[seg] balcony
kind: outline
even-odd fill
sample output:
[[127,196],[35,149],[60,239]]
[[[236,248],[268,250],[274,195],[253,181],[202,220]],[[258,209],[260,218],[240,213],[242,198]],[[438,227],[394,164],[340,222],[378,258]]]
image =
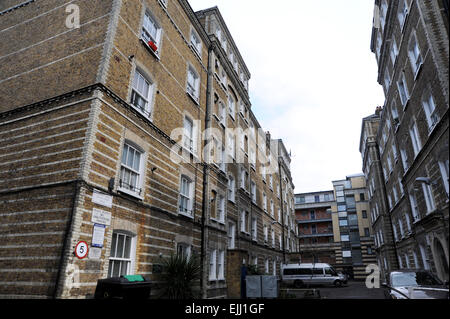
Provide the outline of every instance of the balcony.
[[329,208],[335,203],[333,199],[329,201],[310,202],[295,202],[295,209],[300,209],[319,208]]
[[332,231],[328,231],[326,232],[320,232],[308,234],[299,234],[299,238],[306,238],[323,237],[330,237],[334,236],[333,232]]
[[331,217],[329,218],[323,218],[315,219],[301,220],[297,220],[297,223],[300,224],[316,223],[327,222],[332,222],[332,218]]

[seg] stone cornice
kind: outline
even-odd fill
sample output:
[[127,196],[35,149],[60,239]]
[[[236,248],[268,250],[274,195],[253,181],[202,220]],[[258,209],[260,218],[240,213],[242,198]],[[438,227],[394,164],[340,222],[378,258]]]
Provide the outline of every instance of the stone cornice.
[[11,12],[15,10],[23,7],[31,3],[35,2],[35,0],[30,0],[22,3],[9,8],[2,11],[0,11],[0,16]]
[[249,99],[249,95],[247,91],[244,87],[229,60],[226,53],[223,48],[219,43],[215,35],[210,35],[211,42],[213,46],[214,51],[219,58],[222,65],[225,69],[227,73],[228,77],[231,81],[234,87],[238,92],[240,96],[244,99],[249,109],[251,108],[251,103]]
[[237,56],[240,61],[239,61],[243,67],[246,74],[249,79],[251,78],[251,74],[246,65],[243,58],[242,57],[227,26],[217,6],[214,7],[202,10],[196,12],[197,16],[201,16],[205,14],[206,13],[210,14],[212,13],[217,17],[218,21],[221,25],[222,29],[226,34],[230,44],[231,44]]
[[200,36],[207,46],[208,48],[210,44],[210,40],[208,35],[206,31],[200,22],[197,16],[188,2],[189,1],[183,0],[178,0],[180,4],[190,19],[196,30]]

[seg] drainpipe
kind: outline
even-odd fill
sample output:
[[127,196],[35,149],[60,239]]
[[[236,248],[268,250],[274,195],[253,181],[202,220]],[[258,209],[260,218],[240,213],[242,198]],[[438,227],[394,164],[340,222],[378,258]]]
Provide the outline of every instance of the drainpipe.
[[281,165],[281,161],[282,160],[278,159],[279,169],[279,182],[281,205],[281,210],[282,216],[281,214],[282,226],[282,248],[283,260],[283,264],[286,264],[285,243],[285,230],[284,211],[284,207],[283,202],[284,204],[283,195],[282,180],[281,175],[282,177]]
[[[64,276],[64,271],[65,267],[64,267],[66,252],[70,248],[69,243],[73,222],[73,220],[76,208],[76,204],[79,196],[81,185],[80,181],[78,179],[74,184],[74,192],[72,204],[72,208],[69,216],[68,217],[68,221],[66,227],[64,236],[63,245],[61,252],[58,269],[56,277],[55,287],[53,293],[53,299],[59,298],[63,292],[64,286],[62,283],[62,280]],[[70,256],[70,254],[67,255]]]
[[[206,275],[204,270],[208,268],[205,266],[206,260],[206,242],[208,238],[206,223],[207,208],[208,202],[209,204],[207,193],[208,195],[209,163],[202,160],[203,170],[203,179],[202,202],[201,232],[201,255],[200,274],[201,272],[200,283],[201,293],[202,299],[206,299],[206,290],[207,290],[205,277]],[[211,54],[215,47],[214,43],[209,45],[208,52],[207,79],[207,81],[205,123],[205,130],[210,129],[211,115],[211,95],[213,76],[212,70],[213,68],[213,62],[212,64],[213,55]],[[205,139],[204,144],[203,153],[208,143],[208,139]],[[203,154],[201,154],[201,155],[203,159]]]
[[[392,242],[394,250],[395,260],[395,265],[398,270],[398,266],[399,268],[398,262],[399,258],[398,257],[397,249],[394,236],[393,235],[393,226],[392,219],[389,211],[387,214],[391,228],[391,235],[393,239]],[[380,172],[382,171],[381,162],[381,155],[377,144],[375,144],[375,151],[377,152],[378,164]],[[383,199],[385,204],[387,203],[387,199],[386,194],[387,193],[386,188],[384,177],[383,176],[382,182],[382,186],[384,194]],[[395,141],[398,145],[397,141],[395,139]]]

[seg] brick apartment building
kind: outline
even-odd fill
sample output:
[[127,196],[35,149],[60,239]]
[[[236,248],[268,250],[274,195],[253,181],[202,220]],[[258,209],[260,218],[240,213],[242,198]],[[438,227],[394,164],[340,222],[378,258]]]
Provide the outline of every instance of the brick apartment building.
[[331,207],[335,201],[334,196],[334,191],[326,191],[305,193],[295,194],[295,207],[296,219],[299,231],[299,252],[301,262],[323,262],[335,266],[336,262],[335,254],[338,246],[334,241]]
[[448,64],[449,54],[448,25],[448,0],[421,1],[403,0],[394,1],[376,0],[371,49],[376,57],[378,65],[378,81],[383,87],[385,95],[384,106],[377,109],[376,113],[364,119],[361,134],[360,151],[363,158],[363,168],[369,187],[372,223],[374,229],[378,262],[384,272],[399,268],[424,268],[432,271],[443,280],[448,280],[449,250],[448,246],[449,186],[449,154],[448,111],[449,97]]
[[[175,253],[200,256],[202,268],[200,287],[203,298],[240,297],[241,265],[256,264],[264,273],[277,274],[281,265],[298,247],[294,222],[294,187],[290,171],[290,157],[281,140],[271,138],[269,133],[263,131],[252,111],[248,93],[250,74],[217,7],[195,13],[186,0],[93,0],[60,1],[52,0],[8,0],[0,2],[0,222],[0,297],[79,298],[92,297],[98,279],[125,274],[142,274],[156,281],[162,258]],[[83,241],[88,245],[89,253],[81,259],[74,255],[76,244]],[[202,135],[206,128],[211,134]]]
[[378,264],[390,265],[390,267],[380,267],[383,271],[383,278],[387,270],[397,269],[398,258],[396,254],[395,242],[393,238],[393,227],[391,215],[387,213],[388,211],[388,205],[384,181],[383,170],[380,159],[380,155],[378,145],[376,140],[379,126],[381,108],[378,108],[374,114],[363,119],[361,139],[361,151],[363,158],[363,167],[368,185],[368,197],[369,201],[371,226],[375,242],[375,250],[378,257]]
[[348,176],[343,180],[332,181],[334,190],[296,194],[296,216],[298,225],[300,246],[299,258],[301,262],[321,262],[330,264],[340,271],[347,273],[351,279],[360,280],[365,279],[367,275],[364,269],[370,264],[375,263],[375,253],[373,249],[373,238],[368,215],[369,207],[365,178],[361,173],[357,175]]

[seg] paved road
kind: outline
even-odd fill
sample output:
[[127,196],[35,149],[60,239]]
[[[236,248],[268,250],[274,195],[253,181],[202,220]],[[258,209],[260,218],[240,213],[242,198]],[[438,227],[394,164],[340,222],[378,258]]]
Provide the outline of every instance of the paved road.
[[385,299],[384,290],[383,288],[375,289],[377,288],[370,289],[366,287],[365,282],[350,282],[347,284],[340,288],[332,287],[317,287],[320,291],[321,297],[328,299]]
[[[376,289],[370,289],[366,287],[365,282],[358,282],[352,281],[342,287],[338,288],[333,286],[314,286],[309,288],[319,290],[321,298],[326,299],[385,299],[384,292],[382,288]],[[290,290],[290,292],[296,295],[300,298],[304,295],[304,291],[300,291]]]

